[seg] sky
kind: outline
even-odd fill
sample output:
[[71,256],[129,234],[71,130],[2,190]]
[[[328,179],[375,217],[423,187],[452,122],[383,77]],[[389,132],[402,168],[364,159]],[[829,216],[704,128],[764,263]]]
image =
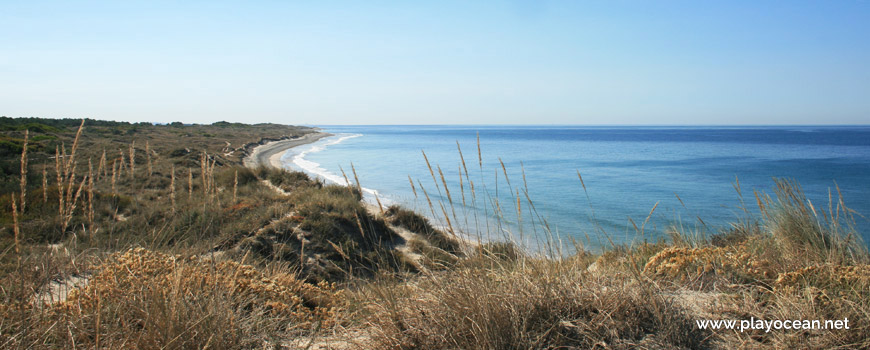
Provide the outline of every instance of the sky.
[[15,117],[87,118],[128,121],[204,123],[219,121],[319,125],[342,124],[542,124],[627,125],[866,124],[870,121],[870,1],[617,1],[247,1],[0,1],[0,115]]

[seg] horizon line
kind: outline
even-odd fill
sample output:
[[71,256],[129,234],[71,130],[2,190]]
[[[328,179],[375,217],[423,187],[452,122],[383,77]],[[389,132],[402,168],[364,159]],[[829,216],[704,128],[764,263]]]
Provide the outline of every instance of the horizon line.
[[[380,124],[376,123],[372,124],[357,123],[353,124],[327,124],[305,123],[245,122],[222,120],[217,120],[210,123],[181,122],[185,125],[208,125],[220,122],[238,123],[250,125],[265,124],[272,124],[296,126],[317,127],[324,126],[328,127],[367,126],[519,126],[544,127],[548,126],[557,127],[561,126],[578,127],[870,127],[870,123],[859,124],[849,123],[805,124],[790,124],[786,123],[776,124],[693,124],[665,123],[612,124],[578,123],[464,123],[442,124],[428,124],[424,123],[414,124]],[[26,118],[41,119],[52,119],[61,120],[68,119],[77,120],[88,119],[98,121],[138,123],[146,122],[155,125],[165,125],[175,122],[134,121],[107,119],[88,117],[27,117],[2,115],[3,118],[22,119]]]
[[778,124],[558,124],[554,123],[526,124],[477,124],[471,123],[441,124],[311,124],[306,123],[297,125],[302,126],[313,126],[317,127],[322,126],[334,127],[339,126],[561,126],[584,127],[848,127],[852,126],[857,127],[870,127],[870,123],[862,124]]

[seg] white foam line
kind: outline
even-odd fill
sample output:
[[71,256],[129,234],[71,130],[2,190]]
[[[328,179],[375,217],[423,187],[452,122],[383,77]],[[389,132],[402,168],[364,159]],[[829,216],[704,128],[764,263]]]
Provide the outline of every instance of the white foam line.
[[[364,136],[361,134],[338,134],[334,139],[330,138],[324,139],[324,143],[318,142],[312,143],[311,147],[293,156],[290,160],[290,162],[304,171],[315,175],[333,183],[345,186],[350,186],[343,176],[335,174],[324,168],[319,163],[304,159],[308,154],[320,152],[324,150],[329,146],[337,144],[349,139]],[[370,195],[369,201],[374,201],[374,196],[378,196],[381,201],[387,205],[392,204],[392,201],[380,197],[377,190],[361,187],[362,191]]]

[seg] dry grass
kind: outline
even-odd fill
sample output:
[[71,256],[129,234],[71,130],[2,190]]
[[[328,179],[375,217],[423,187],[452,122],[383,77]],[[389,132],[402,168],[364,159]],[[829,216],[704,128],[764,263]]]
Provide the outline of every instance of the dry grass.
[[414,349],[532,349],[565,347],[588,348],[602,347],[615,348],[633,348],[639,346],[670,348],[676,347],[697,348],[706,344],[708,334],[687,326],[692,322],[687,314],[660,296],[647,295],[641,281],[625,276],[602,279],[585,272],[585,264],[577,260],[555,261],[523,259],[513,263],[493,262],[458,268],[450,272],[421,277],[412,283],[396,285],[375,283],[357,296],[370,312],[376,347]]
[[[12,332],[4,334],[4,347],[27,347],[41,343],[67,348],[79,347],[92,348],[236,348],[260,346],[271,337],[296,330],[308,330],[312,323],[332,324],[342,303],[341,292],[329,284],[312,285],[299,281],[293,274],[281,273],[266,275],[250,266],[231,262],[215,262],[205,257],[179,257],[139,249],[114,254],[97,266],[86,287],[74,290],[66,300],[50,305],[26,304],[10,317]],[[15,327],[15,321],[25,324],[30,328]]]

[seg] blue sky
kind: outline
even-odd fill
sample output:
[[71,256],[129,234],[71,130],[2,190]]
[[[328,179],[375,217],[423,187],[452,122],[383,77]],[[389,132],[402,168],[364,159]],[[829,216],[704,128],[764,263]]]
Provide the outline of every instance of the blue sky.
[[85,117],[112,120],[209,123],[217,120],[301,124],[861,124],[870,123],[870,1],[444,1],[430,2],[148,1],[80,2],[8,1],[0,3],[0,116]]

